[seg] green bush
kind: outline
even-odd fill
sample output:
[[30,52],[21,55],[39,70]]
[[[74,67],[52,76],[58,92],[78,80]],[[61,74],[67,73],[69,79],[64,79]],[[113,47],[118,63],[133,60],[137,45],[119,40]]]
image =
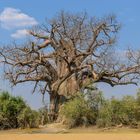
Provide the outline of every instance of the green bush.
[[90,108],[83,95],[79,94],[79,95],[75,97],[63,105],[61,109],[60,114],[63,118],[65,120],[64,123],[68,125],[69,128],[74,127],[80,125],[86,125],[95,123],[95,115],[91,108]]
[[[137,124],[140,126],[140,88],[137,93],[136,100],[137,107],[136,108],[136,119],[139,123]],[[139,128],[140,128],[140,127],[139,127]]]
[[29,127],[37,127],[39,125],[38,122],[38,114],[37,112],[30,109],[31,108],[27,106],[24,100],[20,97],[15,97],[11,95],[7,92],[4,92],[0,93],[0,129],[4,129],[15,128],[23,127],[23,128],[29,125]]
[[113,114],[111,105],[110,101],[105,101],[103,105],[100,107],[97,119],[96,123],[98,127],[109,127],[113,125],[112,118],[112,114],[113,116],[112,112]]
[[0,119],[0,129],[13,128],[17,128],[18,126],[17,116],[19,115],[22,110],[22,109],[26,107],[26,105],[22,98],[20,97],[15,97],[8,94],[10,93],[6,92],[2,92],[0,95],[0,115],[1,113],[0,117],[1,121]]
[[39,109],[38,114],[39,112],[39,123],[42,125],[48,124],[46,123],[49,121],[48,116],[48,107],[46,106],[44,107]]
[[120,124],[128,126],[135,127],[137,126],[137,120],[138,122],[137,115],[136,116],[138,107],[139,108],[135,98],[131,96],[125,96],[121,99],[117,99],[113,98],[107,101],[106,99],[106,103],[102,105],[102,106],[99,110],[99,114],[97,118],[97,124],[100,128],[101,127],[115,126]]
[[99,112],[99,111],[105,100],[101,91],[100,92],[97,88],[93,87],[95,89],[93,90],[87,90],[87,92],[85,94],[85,99],[87,102],[87,103],[94,112],[94,113],[96,117],[96,119],[97,119]]
[[0,112],[0,130],[3,129],[10,128],[10,125],[8,119],[4,116],[3,112]]
[[136,101],[136,99],[132,96],[127,96],[123,97],[123,98],[121,102],[122,102],[122,108],[120,109],[123,115],[122,118],[122,124],[127,125],[133,125],[133,122],[134,124],[137,120],[136,119],[136,111],[138,107]]
[[137,94],[136,98],[133,96],[124,96],[123,98],[119,99],[112,97],[114,98],[108,99],[108,100],[103,97],[102,93],[98,91],[96,89],[92,91],[88,90],[84,96],[81,94],[72,99],[68,102],[64,104],[61,110],[61,117],[62,115],[65,121],[64,122],[68,124],[70,128],[71,127],[85,124],[83,125],[95,124],[99,127],[103,127],[120,126],[129,126],[135,128],[139,128],[140,126],[140,90]]
[[27,108],[24,108],[20,114],[19,114],[17,118],[18,118],[18,122],[20,127],[23,128],[28,128],[26,127],[30,128],[34,128],[39,126],[39,116],[38,112],[31,110],[30,107],[25,107]]

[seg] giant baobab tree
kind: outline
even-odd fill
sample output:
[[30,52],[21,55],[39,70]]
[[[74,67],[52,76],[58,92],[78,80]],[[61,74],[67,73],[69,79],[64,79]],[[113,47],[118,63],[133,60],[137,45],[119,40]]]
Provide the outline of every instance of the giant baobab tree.
[[116,44],[117,35],[120,29],[120,25],[116,20],[115,16],[109,16],[101,18],[92,17],[88,17],[87,13],[73,14],[60,12],[56,17],[39,26],[33,28],[28,31],[30,35],[29,39],[25,43],[21,44],[14,43],[5,47],[1,48],[0,53],[1,57],[1,62],[3,62],[5,66],[5,76],[14,86],[20,83],[29,82],[33,82],[34,84],[33,93],[37,88],[43,94],[48,93],[50,96],[50,113],[53,117],[57,113],[59,104],[62,103],[62,97],[69,98],[73,96],[82,89],[88,88],[89,84],[100,82],[104,82],[109,84],[112,86],[118,85],[137,84],[140,77],[140,52],[136,51],[128,50],[125,56],[120,55],[116,55],[113,48]]

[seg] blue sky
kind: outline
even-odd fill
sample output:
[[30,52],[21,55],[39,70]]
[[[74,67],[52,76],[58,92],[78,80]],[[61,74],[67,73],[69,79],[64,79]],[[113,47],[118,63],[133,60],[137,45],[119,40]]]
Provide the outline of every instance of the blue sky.
[[[26,33],[25,29],[34,25],[40,24],[44,22],[46,18],[50,18],[54,16],[61,10],[63,10],[75,13],[76,12],[81,12],[85,11],[91,16],[102,17],[109,14],[116,14],[118,21],[122,24],[122,28],[118,36],[118,42],[117,46],[120,51],[126,50],[128,46],[136,49],[140,48],[140,15],[139,17],[140,9],[140,1],[138,0],[100,0],[71,0],[69,1],[63,0],[10,0],[0,0],[0,44],[9,44],[13,39],[15,40],[22,41]],[[41,100],[41,96],[38,92],[33,95],[31,93],[31,87],[27,84],[18,86],[15,88],[11,89],[7,81],[0,80],[0,88],[4,90],[9,90],[12,94],[17,95],[22,95],[33,108],[37,108],[42,105]],[[126,94],[135,94],[138,87],[132,86],[127,86],[111,88],[111,87],[105,84],[101,84],[100,87],[104,91],[106,96],[109,97],[113,95],[119,97]],[[47,96],[46,99],[47,101]]]

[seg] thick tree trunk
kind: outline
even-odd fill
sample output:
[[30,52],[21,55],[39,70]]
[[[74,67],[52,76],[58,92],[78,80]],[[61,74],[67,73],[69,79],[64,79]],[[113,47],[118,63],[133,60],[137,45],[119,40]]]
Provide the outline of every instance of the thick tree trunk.
[[50,97],[50,102],[49,111],[48,116],[49,114],[49,120],[52,122],[56,120],[58,116],[59,109],[60,105],[62,105],[66,100],[66,98],[64,96],[56,94],[51,94]]
[[56,102],[55,104],[57,96],[53,94],[50,95],[50,101],[49,112],[48,116],[49,114],[49,119],[51,122],[54,121],[57,113],[56,106]]

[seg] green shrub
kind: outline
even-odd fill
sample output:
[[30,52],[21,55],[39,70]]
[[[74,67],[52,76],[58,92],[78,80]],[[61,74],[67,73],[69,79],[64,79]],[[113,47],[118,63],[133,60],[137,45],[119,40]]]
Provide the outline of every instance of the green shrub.
[[94,113],[96,117],[96,119],[97,119],[99,111],[105,100],[101,91],[99,91],[96,87],[92,87],[95,89],[93,90],[87,90],[87,92],[85,94],[85,98],[87,102],[87,103],[94,112]]
[[0,129],[5,129],[10,128],[10,125],[8,119],[4,116],[3,112],[0,112]]
[[122,124],[126,125],[130,125],[134,123],[135,121],[136,123],[136,111],[138,107],[135,99],[133,96],[127,96],[123,97],[123,98],[121,102],[122,102],[122,108],[120,109],[122,113],[124,116],[122,116]]
[[1,113],[0,117],[1,115],[0,120],[1,118],[0,123],[0,129],[13,128],[17,128],[18,126],[17,117],[20,113],[22,110],[22,109],[26,107],[26,105],[22,98],[20,97],[15,97],[8,94],[10,93],[6,92],[2,92],[0,95],[0,115]]
[[65,120],[64,123],[68,125],[69,128],[74,127],[80,125],[86,125],[95,123],[95,115],[93,111],[88,105],[88,104],[85,100],[83,95],[79,94],[79,95],[75,97],[63,105],[61,108],[60,114],[63,118]]
[[19,114],[17,118],[18,118],[18,122],[20,127],[23,128],[28,128],[26,127],[32,128],[39,127],[39,116],[38,112],[31,110],[30,107],[25,107],[27,108],[24,108],[20,114]]
[[101,127],[115,126],[120,124],[128,126],[135,127],[137,126],[137,120],[138,122],[137,115],[136,115],[138,111],[137,111],[139,107],[137,103],[135,98],[131,96],[125,96],[121,99],[117,99],[113,98],[107,101],[106,99],[106,103],[102,105],[100,109],[99,108],[99,113],[97,118],[97,124],[100,128]]
[[137,123],[137,127],[140,131],[140,121],[138,121]]
[[112,109],[110,101],[105,101],[107,102],[103,102],[105,103],[100,107],[97,119],[96,123],[98,127],[109,127],[113,125],[112,120]]
[[3,92],[1,93],[0,94],[0,129],[4,129],[15,128],[22,127],[24,128],[28,126],[29,127],[37,127],[39,124],[38,117],[38,113],[36,111],[32,111],[26,104],[24,100],[20,97],[15,97],[11,95],[7,92]]
[[[136,108],[136,119],[139,123],[138,124],[140,124],[140,88],[137,93],[136,100],[137,107]],[[139,126],[140,126],[140,125],[139,125]]]
[[39,109],[38,114],[39,112],[39,123],[42,125],[48,124],[46,123],[49,121],[48,116],[48,107],[46,106],[44,107]]

